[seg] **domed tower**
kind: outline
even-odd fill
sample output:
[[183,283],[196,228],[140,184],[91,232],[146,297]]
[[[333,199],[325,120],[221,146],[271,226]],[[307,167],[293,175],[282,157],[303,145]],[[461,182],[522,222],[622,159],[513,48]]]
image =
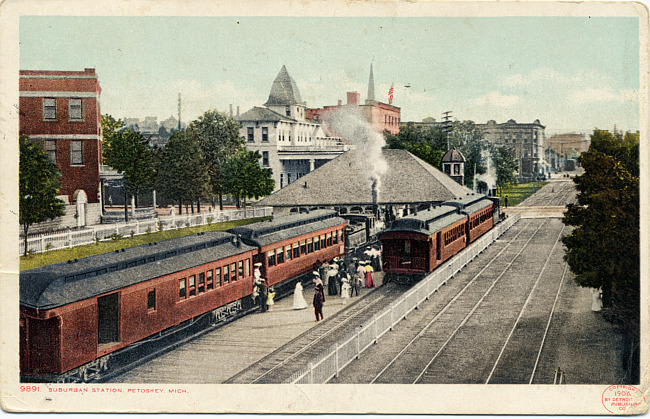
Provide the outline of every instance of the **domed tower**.
[[268,108],[284,116],[292,118],[299,121],[305,121],[305,105],[295,82],[289,74],[284,64],[272,85],[268,100],[264,105]]
[[459,150],[452,148],[446,152],[442,159],[443,172],[454,180],[461,185],[464,185],[464,170],[465,158]]

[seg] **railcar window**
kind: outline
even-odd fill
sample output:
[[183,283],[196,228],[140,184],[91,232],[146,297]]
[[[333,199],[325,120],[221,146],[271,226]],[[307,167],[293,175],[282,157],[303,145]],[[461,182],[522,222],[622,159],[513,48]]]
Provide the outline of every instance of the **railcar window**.
[[165,254],[165,258],[168,258],[176,255],[176,251],[170,251]]
[[236,263],[232,262],[230,266],[231,282],[235,282],[237,280]]
[[321,235],[320,238],[321,245],[321,249],[327,248],[326,247],[326,237],[325,235]]
[[199,273],[198,278],[198,293],[204,293],[205,291],[205,274],[203,273]]
[[215,285],[217,286],[221,286],[222,282],[221,272],[221,268],[216,268],[215,271]]
[[313,240],[312,238],[311,238],[307,240],[307,253],[312,253],[314,251]]
[[147,308],[150,312],[156,309],[156,293],[155,289],[153,289],[148,292],[147,301]]
[[300,244],[300,254],[306,254],[306,241],[301,241]]
[[245,269],[244,273],[246,278],[250,276],[250,259],[246,259],[244,265]]
[[411,262],[411,244],[410,240],[403,240],[403,245],[401,257],[401,262],[402,264],[406,264]]
[[284,262],[284,248],[280,247],[282,248],[276,249],[276,258],[277,264],[280,264]]
[[339,242],[343,243],[343,230],[339,230],[339,235],[338,233],[339,238]]
[[190,275],[188,281],[189,296],[195,296],[196,294],[196,280],[195,275]]
[[268,266],[270,267],[275,266],[275,253],[273,250],[267,252],[268,262]]
[[285,247],[286,251],[286,259],[288,262],[291,258],[292,260],[292,246],[290,245]]
[[110,267],[109,268],[109,272],[116,272],[118,269],[118,265],[114,265]]
[[241,259],[239,262],[238,260],[238,274],[239,278],[243,278],[244,277],[244,273],[243,262]]
[[213,276],[213,272],[212,270],[208,270],[206,273],[206,286],[207,290],[212,290],[214,287]]
[[334,231],[332,234],[333,242],[333,244],[338,244],[338,231]]
[[179,299],[181,300],[186,298],[187,297],[186,290],[186,279],[184,278],[179,280]]
[[299,251],[299,247],[298,243],[294,244],[293,245],[293,258],[298,258],[300,255]]
[[223,266],[223,282],[224,284],[229,283],[229,264],[228,266],[227,264]]
[[332,233],[327,233],[326,243],[328,247],[331,246],[332,246]]

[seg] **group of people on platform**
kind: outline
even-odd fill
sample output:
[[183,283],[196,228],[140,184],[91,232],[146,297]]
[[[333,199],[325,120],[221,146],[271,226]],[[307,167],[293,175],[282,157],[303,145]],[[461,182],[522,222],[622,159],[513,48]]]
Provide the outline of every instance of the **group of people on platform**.
[[[380,249],[374,247],[364,251],[369,260],[351,259],[348,263],[342,258],[336,257],[330,262],[316,263],[313,272],[314,294],[312,302],[314,309],[315,317],[317,322],[323,319],[323,307],[325,300],[325,287],[329,296],[340,295],[345,305],[352,296],[359,296],[361,287],[375,288],[373,273],[381,270]],[[253,297],[256,303],[261,308],[261,312],[273,311],[275,292],[271,286],[268,290],[260,271],[261,263],[256,263],[254,270],[254,288]],[[306,309],[308,305],[303,295],[303,285],[299,280],[295,286],[293,298],[293,310]]]

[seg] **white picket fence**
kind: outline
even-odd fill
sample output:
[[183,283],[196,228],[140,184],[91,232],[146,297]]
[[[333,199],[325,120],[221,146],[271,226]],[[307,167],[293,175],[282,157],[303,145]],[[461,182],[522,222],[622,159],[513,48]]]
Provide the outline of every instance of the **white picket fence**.
[[340,372],[347,365],[359,357],[361,353],[391,329],[414,309],[485,249],[515,223],[520,219],[519,214],[514,214],[484,235],[469,247],[446,262],[394,302],[383,311],[370,319],[355,332],[330,347],[290,377],[284,383],[299,384],[319,384],[326,383]]
[[[28,236],[28,252],[40,253],[52,250],[67,248],[95,243],[95,236],[101,240],[110,240],[113,234],[128,237],[152,232],[199,226],[214,223],[237,220],[272,216],[272,207],[251,208],[251,209],[215,211],[191,214],[163,216],[146,220],[137,220],[127,223],[103,224],[88,227],[82,230],[71,230],[63,232],[47,233]],[[24,254],[24,237],[19,237],[19,255]]]

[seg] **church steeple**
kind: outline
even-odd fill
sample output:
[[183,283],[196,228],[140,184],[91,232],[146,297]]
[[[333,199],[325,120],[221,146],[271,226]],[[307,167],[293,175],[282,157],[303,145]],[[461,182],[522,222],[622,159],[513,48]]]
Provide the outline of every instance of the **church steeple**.
[[372,63],[371,62],[370,71],[368,86],[367,100],[371,100],[373,101],[375,100],[374,87],[374,80]]

